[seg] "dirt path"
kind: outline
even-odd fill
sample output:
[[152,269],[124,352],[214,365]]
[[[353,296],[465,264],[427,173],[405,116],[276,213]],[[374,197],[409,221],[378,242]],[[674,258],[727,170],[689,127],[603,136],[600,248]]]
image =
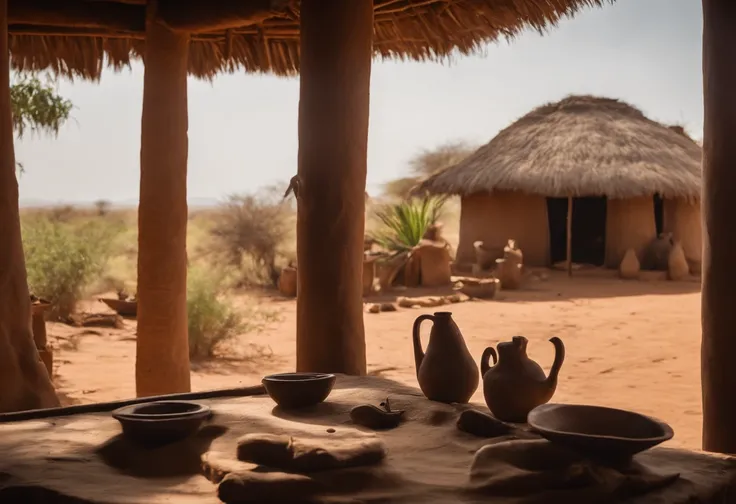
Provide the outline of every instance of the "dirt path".
[[[529,354],[547,370],[552,363],[553,347],[547,340],[553,336],[561,336],[567,348],[567,357],[561,373],[555,401],[606,405],[631,409],[664,419],[673,425],[677,435],[670,445],[692,448],[700,447],[701,412],[699,356],[700,346],[700,292],[697,283],[645,282],[628,282],[607,278],[576,278],[570,281],[561,274],[553,274],[549,281],[535,283],[531,290],[505,293],[500,300],[484,302],[476,301],[453,305],[451,309],[473,355],[479,358],[484,348],[519,333],[529,338]],[[127,321],[125,330],[96,329],[84,330],[50,323],[51,340],[57,347],[55,381],[68,402],[97,402],[134,396],[135,324]],[[192,383],[195,390],[230,387],[258,383],[263,374],[294,369],[295,325],[295,301],[268,301],[282,312],[282,320],[261,334],[244,336],[234,345],[232,357],[193,366]],[[400,309],[395,313],[365,314],[369,373],[416,385],[410,337],[411,326],[415,317],[432,309]],[[473,399],[483,402],[480,388]]]

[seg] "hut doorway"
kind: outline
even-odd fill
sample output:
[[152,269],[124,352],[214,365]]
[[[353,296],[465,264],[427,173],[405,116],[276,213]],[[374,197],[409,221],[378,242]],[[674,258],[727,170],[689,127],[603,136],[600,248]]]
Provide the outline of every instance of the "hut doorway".
[[[603,266],[605,259],[605,238],[607,201],[606,197],[577,197],[573,199],[572,212],[572,227],[571,238],[572,260],[575,263]],[[547,198],[547,203],[550,244],[550,258],[553,265],[567,260],[567,224],[568,198]]]
[[653,197],[654,213],[656,232],[656,236],[660,236],[664,229],[664,201],[660,194],[655,194]]

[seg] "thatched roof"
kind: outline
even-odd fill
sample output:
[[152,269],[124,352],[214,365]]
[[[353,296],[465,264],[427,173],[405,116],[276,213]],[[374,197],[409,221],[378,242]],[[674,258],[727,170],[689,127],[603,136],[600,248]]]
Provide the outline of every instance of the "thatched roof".
[[465,195],[496,190],[514,190],[553,197],[605,195],[612,198],[621,198],[659,194],[664,197],[700,198],[701,185],[701,147],[687,135],[681,127],[668,127],[646,118],[640,110],[618,100],[588,96],[572,96],[557,102],[544,105],[532,111],[503,130],[487,144],[458,164],[434,173],[414,188],[414,193],[457,194]]
[[[105,63],[117,69],[143,54],[146,0],[8,0],[11,65],[18,70],[50,70],[68,76],[98,78]],[[540,30],[586,6],[596,6],[612,0],[375,0],[374,39],[376,55],[386,58],[406,58],[418,60],[447,58],[455,50],[466,55],[477,50],[485,43],[501,37],[511,37],[528,26]],[[190,74],[207,79],[222,71],[268,72],[283,75],[295,74],[299,67],[299,0],[159,0],[159,16],[173,29],[191,33]]]

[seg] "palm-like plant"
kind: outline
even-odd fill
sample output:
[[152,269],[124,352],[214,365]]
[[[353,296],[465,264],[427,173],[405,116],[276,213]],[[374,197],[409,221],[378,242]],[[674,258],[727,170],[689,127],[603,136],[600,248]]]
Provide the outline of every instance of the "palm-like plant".
[[425,196],[425,197],[405,201],[387,206],[375,213],[383,225],[383,229],[374,234],[373,239],[381,246],[392,254],[396,254],[410,251],[417,246],[428,228],[437,222],[447,197],[437,197]]

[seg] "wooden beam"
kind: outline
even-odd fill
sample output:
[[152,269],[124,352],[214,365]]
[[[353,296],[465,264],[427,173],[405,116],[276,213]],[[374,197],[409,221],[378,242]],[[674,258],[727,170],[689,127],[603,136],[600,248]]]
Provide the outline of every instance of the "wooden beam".
[[18,202],[18,188],[14,150],[14,135],[11,117],[12,111],[10,96],[10,77],[7,23],[7,0],[0,0],[0,237],[0,327],[0,412],[7,412],[60,406],[47,370],[41,360],[34,341],[31,322],[31,304],[23,251]]
[[[10,3],[8,15],[9,24],[96,29],[115,31],[145,32],[145,6],[129,3],[80,0],[15,0]],[[236,2],[229,0],[210,0],[206,3],[199,0],[161,0],[156,19],[175,32],[198,33],[221,31],[235,28],[256,25],[274,16],[274,8],[284,3],[277,0],[256,0]]]
[[140,175],[140,196],[138,218],[138,271],[137,291],[138,301],[136,351],[136,390],[139,397],[190,391],[190,378],[186,292],[187,270],[186,240],[188,215],[187,196],[188,123],[187,76],[189,45],[189,35],[174,33],[156,19],[156,0],[149,0],[144,60],[145,64],[141,128]]
[[116,3],[89,2],[82,0],[66,0],[62,2],[57,0],[16,0],[10,2],[8,12],[8,20],[10,24],[104,29],[109,30],[118,30],[145,31],[145,6]]
[[736,129],[736,58],[733,51],[736,46],[736,2],[729,0],[703,0],[703,76],[704,110],[702,215],[703,221],[702,301],[701,311],[702,330],[701,363],[703,401],[703,448],[709,451],[736,454],[736,402],[733,397],[736,386],[736,366],[733,361],[736,351],[736,308],[736,261],[736,221],[733,217],[733,202],[736,198],[736,147],[733,141],[733,133]]
[[573,197],[569,195],[568,199],[568,203],[566,221],[566,261],[568,277],[572,277],[572,230],[573,208]]
[[333,372],[360,375],[366,374],[366,355],[363,319],[362,284],[367,149],[373,22],[373,0],[301,0],[301,61],[299,121],[297,244],[298,264],[297,323],[297,367],[298,371]]
[[90,38],[98,37],[111,38],[122,38],[145,39],[145,31],[120,30],[110,31],[98,28],[81,28],[57,26],[43,26],[31,25],[15,24],[9,26],[9,34],[15,36],[50,36]]

